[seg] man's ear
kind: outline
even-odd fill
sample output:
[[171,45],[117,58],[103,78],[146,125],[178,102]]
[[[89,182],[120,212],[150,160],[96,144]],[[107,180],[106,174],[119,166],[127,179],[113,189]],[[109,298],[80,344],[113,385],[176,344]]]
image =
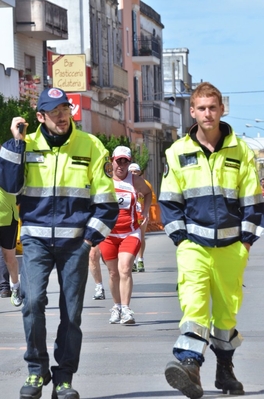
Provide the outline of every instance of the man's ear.
[[45,121],[45,117],[41,112],[37,112],[36,114],[37,118],[40,123],[44,123]]

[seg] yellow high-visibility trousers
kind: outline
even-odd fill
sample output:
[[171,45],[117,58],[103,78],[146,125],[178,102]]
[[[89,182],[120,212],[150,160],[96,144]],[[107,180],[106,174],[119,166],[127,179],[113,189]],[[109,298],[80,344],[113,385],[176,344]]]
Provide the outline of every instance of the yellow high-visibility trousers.
[[178,280],[178,290],[180,304],[183,314],[183,316],[180,322],[180,327],[187,321],[191,321],[209,329],[211,323],[217,328],[223,330],[232,330],[236,325],[236,316],[241,305],[243,296],[242,286],[243,284],[243,275],[248,259],[248,252],[244,246],[240,241],[225,247],[216,248],[204,247],[194,243],[189,240],[184,240],[179,246],[177,250]]

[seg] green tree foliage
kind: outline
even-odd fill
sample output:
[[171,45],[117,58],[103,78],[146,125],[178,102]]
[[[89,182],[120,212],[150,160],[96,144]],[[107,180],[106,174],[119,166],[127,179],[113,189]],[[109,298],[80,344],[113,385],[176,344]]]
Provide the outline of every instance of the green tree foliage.
[[117,137],[113,135],[109,137],[108,137],[104,134],[100,133],[96,134],[96,135],[104,145],[109,152],[110,156],[111,156],[113,152],[116,147],[122,145],[126,146],[130,148],[132,153],[132,161],[138,163],[142,171],[146,169],[149,159],[149,153],[147,148],[144,143],[141,149],[137,148],[134,147],[133,143],[130,143],[128,138],[124,136],[121,136]]
[[39,123],[36,117],[36,111],[31,107],[29,99],[19,100],[14,98],[10,98],[5,101],[4,97],[0,92],[0,127],[1,125],[0,134],[0,144],[10,139],[12,136],[10,129],[11,123],[13,118],[19,116],[23,117],[29,125],[28,130],[29,133],[35,131]]
[[133,161],[139,165],[142,172],[143,171],[147,168],[147,167],[149,159],[149,153],[148,149],[144,143],[139,151],[139,148],[135,149],[132,149],[132,153]]
[[105,134],[99,133],[95,135],[99,138],[99,140],[104,144],[105,148],[109,151],[110,157],[116,147],[121,145],[126,146],[130,148],[130,145],[129,140],[127,137],[123,136],[115,137],[117,136],[112,135],[109,137],[108,138]]

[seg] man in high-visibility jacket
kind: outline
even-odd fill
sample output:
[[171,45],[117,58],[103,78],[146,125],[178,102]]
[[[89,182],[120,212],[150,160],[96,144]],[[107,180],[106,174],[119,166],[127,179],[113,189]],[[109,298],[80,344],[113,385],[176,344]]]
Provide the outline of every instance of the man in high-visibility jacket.
[[[208,82],[199,85],[192,94],[190,112],[197,123],[192,126],[188,135],[174,143],[166,152],[167,164],[162,181],[159,201],[162,214],[162,220],[167,234],[178,248],[177,253],[179,299],[183,315],[180,324],[181,334],[174,345],[173,352],[178,361],[168,363],[165,373],[168,383],[188,397],[194,399],[202,397],[203,391],[200,380],[199,370],[204,360],[205,351],[210,342],[217,359],[215,387],[236,396],[244,394],[243,385],[236,378],[233,372],[232,358],[236,348],[241,344],[242,338],[236,328],[236,317],[242,301],[243,272],[247,262],[250,246],[263,234],[264,220],[264,205],[253,153],[247,146],[245,142],[237,137],[228,124],[220,121],[224,108],[220,91]],[[212,300],[212,312],[210,312],[210,296]]]
[[[53,388],[52,399],[79,399],[79,394],[72,386],[73,373],[78,369],[82,338],[81,326],[81,316],[88,270],[88,259],[91,246],[95,246],[105,239],[114,226],[119,212],[113,183],[109,169],[109,153],[95,136],[76,129],[71,117],[71,105],[64,91],[57,88],[44,89],[39,98],[36,115],[40,124],[36,132],[26,136],[25,186],[20,200],[21,238],[23,249],[23,263],[21,273],[21,292],[24,306],[22,310],[27,349],[24,358],[28,364],[29,376],[20,391],[20,399],[29,399],[40,398],[43,385],[50,383],[52,371]],[[60,318],[54,349],[54,355],[57,365],[52,366],[50,371],[46,340],[46,326],[45,315],[46,293],[50,274],[56,264],[60,290],[59,304]],[[11,130],[15,132],[19,123],[28,125],[23,117],[17,117],[12,120]]]

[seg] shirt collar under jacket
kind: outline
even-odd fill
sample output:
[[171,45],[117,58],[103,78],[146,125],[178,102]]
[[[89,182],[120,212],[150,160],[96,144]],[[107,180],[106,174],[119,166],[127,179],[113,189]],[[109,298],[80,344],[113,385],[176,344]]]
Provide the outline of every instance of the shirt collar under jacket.
[[[188,153],[196,151],[197,153],[201,147],[196,138],[196,134],[198,129],[198,124],[196,123],[192,125],[190,129],[188,134],[180,140],[184,140],[184,153]],[[223,142],[221,146],[218,150],[221,148],[232,147],[234,147],[238,145],[238,139],[233,131],[231,126],[225,122],[220,121],[220,129],[223,135]]]
[[61,147],[67,141],[70,136],[72,132],[72,122],[67,133],[62,135],[50,135],[47,130],[45,124],[41,124],[41,129],[40,127],[41,132],[50,148],[57,147]]

